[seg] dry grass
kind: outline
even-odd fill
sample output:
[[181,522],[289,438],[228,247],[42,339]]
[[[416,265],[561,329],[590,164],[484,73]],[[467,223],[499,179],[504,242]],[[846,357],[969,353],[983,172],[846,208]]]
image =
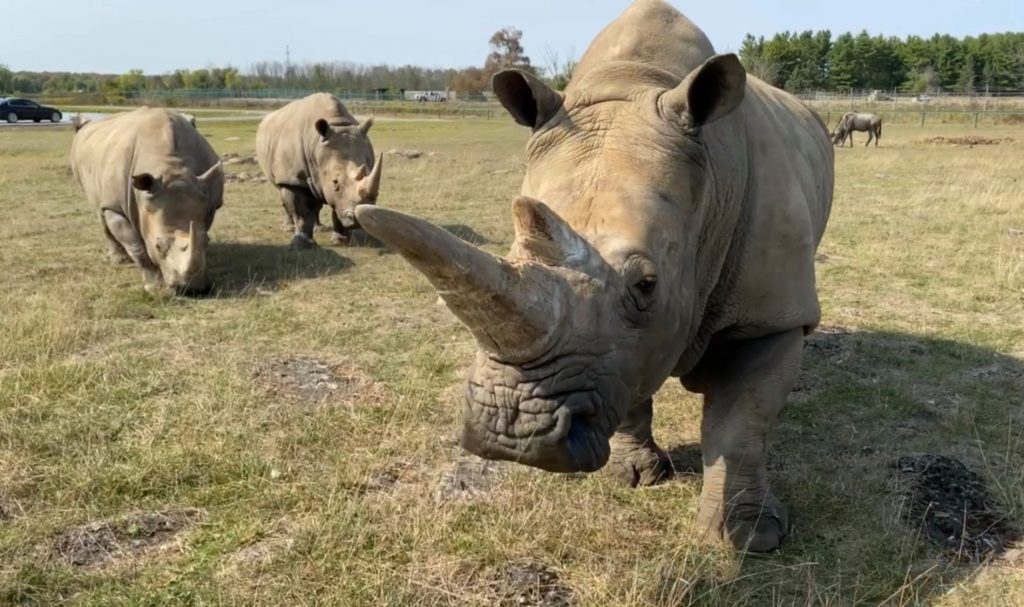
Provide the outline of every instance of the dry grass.
[[[1024,150],[1020,142],[971,148],[922,144],[923,137],[967,135],[970,129],[891,127],[879,148],[837,150],[837,198],[818,269],[825,325],[847,327],[809,346],[801,386],[784,415],[772,456],[772,479],[794,512],[795,532],[780,556],[755,560],[697,544],[691,535],[700,478],[688,475],[650,490],[623,490],[599,475],[577,479],[507,467],[488,493],[451,501],[438,497],[437,484],[455,460],[456,385],[472,351],[471,338],[436,304],[433,291],[396,256],[371,248],[328,248],[308,254],[286,251],[275,194],[267,184],[232,183],[214,229],[213,274],[222,290],[215,298],[158,300],[144,294],[136,271],[106,266],[98,223],[65,168],[70,130],[0,129],[0,454],[0,604],[138,605],[157,604],[490,605],[521,598],[520,604],[628,605],[1023,605],[1024,559],[1004,554],[997,563],[957,563],[901,517],[905,504],[891,465],[901,456],[935,452],[956,457],[982,476],[1014,525],[1024,524]],[[509,203],[518,189],[525,132],[501,121],[380,122],[374,131],[376,146],[438,152],[415,160],[388,157],[382,204],[422,214],[500,253],[510,241]],[[100,569],[78,568],[39,550],[55,537],[89,522],[187,508],[202,509],[206,516],[171,552]],[[337,363],[358,389],[318,392],[315,407],[279,395],[255,374],[269,362],[287,357]],[[697,435],[698,402],[670,381],[657,400],[659,441],[685,457]],[[255,122],[199,125],[220,152],[252,153]],[[502,585],[535,578],[543,588],[509,597]],[[981,134],[1024,140],[1014,129],[989,129]]]

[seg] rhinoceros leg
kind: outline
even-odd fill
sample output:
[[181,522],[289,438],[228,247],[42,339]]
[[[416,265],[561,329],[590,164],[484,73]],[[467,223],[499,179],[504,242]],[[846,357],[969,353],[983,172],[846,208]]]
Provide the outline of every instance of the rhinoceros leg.
[[281,187],[280,192],[282,203],[286,211],[293,220],[295,232],[291,244],[292,248],[299,249],[316,248],[316,243],[313,239],[313,233],[317,221],[320,208],[322,204],[308,190],[292,187]]
[[147,290],[158,287],[162,281],[160,273],[150,259],[146,251],[145,245],[141,237],[124,216],[109,210],[103,210],[102,214],[105,231],[111,241],[111,246],[118,246],[121,252],[125,253],[141,270]]
[[670,476],[671,463],[667,454],[658,447],[654,440],[651,430],[653,415],[653,399],[650,398],[628,412],[611,439],[612,452],[605,470],[617,480],[632,487],[653,485]]
[[108,257],[113,265],[125,265],[133,263],[132,259],[126,251],[124,247],[112,233],[105,216],[105,211],[99,210],[99,217],[104,234],[108,242]]
[[290,211],[282,204],[282,217],[281,230],[287,232],[292,233],[295,229],[295,220]]
[[705,394],[702,427],[702,450],[704,478],[698,521],[705,534],[730,541],[737,549],[759,552],[772,551],[780,545],[788,530],[788,516],[786,510],[769,489],[766,467],[767,439],[777,422],[777,417],[798,375],[803,349],[802,328],[758,339],[715,346],[705,356],[703,390]]

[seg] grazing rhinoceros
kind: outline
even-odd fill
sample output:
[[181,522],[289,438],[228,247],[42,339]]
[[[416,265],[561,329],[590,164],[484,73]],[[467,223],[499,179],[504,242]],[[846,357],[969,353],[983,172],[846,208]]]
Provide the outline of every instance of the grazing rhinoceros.
[[795,98],[747,75],[735,55],[717,55],[702,31],[662,0],[638,0],[598,36],[578,65],[563,96],[525,72],[503,71],[494,76],[494,92],[515,120],[531,129],[522,194],[512,205],[516,238],[507,257],[495,257],[420,219],[371,205],[355,211],[364,229],[394,248],[435,286],[451,310],[474,334],[480,349],[466,383],[461,444],[484,458],[505,459],[557,472],[594,471],[607,465],[628,484],[651,484],[664,476],[671,463],[651,435],[653,395],[669,376],[679,376],[687,389],[705,394],[701,433],[705,477],[698,518],[703,531],[757,552],[776,548],[787,532],[787,513],[769,489],[766,468],[767,439],[800,368],[804,337],[820,322],[813,257],[829,216],[833,191],[833,152],[826,125]]
[[849,139],[850,147],[853,147],[853,131],[868,132],[868,140],[864,147],[868,147],[873,139],[877,148],[882,132],[882,118],[876,114],[847,112],[840,120],[832,134],[833,144],[845,145],[845,141]]
[[79,116],[73,121],[76,130],[71,149],[71,168],[89,200],[98,206],[101,223],[109,245],[109,257],[116,263],[135,263],[142,271],[147,291],[165,286],[182,293],[200,293],[209,290],[206,257],[208,234],[216,212],[222,206],[224,179],[222,166],[213,148],[185,117],[170,110],[144,107],[97,121],[84,120]]
[[326,93],[317,93],[288,104],[265,117],[258,126],[256,143],[258,161],[268,180],[278,188],[287,217],[296,232],[291,245],[296,248],[307,248],[315,246],[313,235],[321,207],[326,204],[331,208],[335,242],[342,243],[348,241],[350,228],[358,227],[353,211],[358,204],[375,204],[379,190],[382,166],[382,155],[375,156],[368,134],[374,122],[370,118],[360,125],[338,98]]

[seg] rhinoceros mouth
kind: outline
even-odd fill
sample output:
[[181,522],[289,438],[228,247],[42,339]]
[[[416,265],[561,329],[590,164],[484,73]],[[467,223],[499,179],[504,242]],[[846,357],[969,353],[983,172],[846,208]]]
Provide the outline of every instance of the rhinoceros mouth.
[[[608,381],[594,381],[592,373],[585,370],[562,368],[547,378],[555,377],[574,385],[558,388],[543,381],[520,381],[512,386],[471,378],[466,385],[462,445],[469,451],[484,458],[512,461],[554,472],[591,472],[603,467],[610,454],[609,438],[617,425],[617,414],[603,395],[608,396]],[[504,367],[498,376],[507,378],[522,371]],[[495,373],[484,373],[484,377],[494,377]]]

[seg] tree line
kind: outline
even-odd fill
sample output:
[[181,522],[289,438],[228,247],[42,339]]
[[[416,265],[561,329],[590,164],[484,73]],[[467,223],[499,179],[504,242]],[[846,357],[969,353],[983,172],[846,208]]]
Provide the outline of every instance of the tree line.
[[[747,34],[738,54],[749,72],[775,85],[793,91],[898,90],[915,93],[935,91],[979,92],[1024,91],[1024,33],[988,34],[960,39],[947,35],[901,38],[845,33],[834,38],[829,30],[779,33],[768,39]],[[479,94],[489,89],[491,76],[498,70],[512,67],[527,70],[546,79],[555,89],[565,88],[575,64],[548,50],[547,66],[534,66],[522,45],[522,31],[509,26],[494,33],[489,40],[490,51],[482,66],[452,69],[380,65],[367,66],[348,62],[323,62],[292,64],[275,61],[257,62],[244,71],[234,67],[215,67],[191,70],[181,69],[161,75],[145,75],[141,69],[119,74],[12,71],[0,64],[0,94],[82,93],[100,93],[109,97],[133,93],[188,89],[236,90],[297,89],[362,92],[416,90],[452,90],[462,94]]]
[[844,33],[833,39],[830,30],[779,33],[769,39],[748,34],[743,41],[739,54],[748,71],[774,85],[796,92],[813,91],[883,90],[916,93],[947,91],[962,93],[1016,91],[1024,90],[1024,33],[986,34],[961,38],[937,34],[929,38],[914,36],[905,38],[873,36],[864,31],[858,34]]
[[[539,75],[542,71],[533,66],[522,45],[522,31],[512,27],[506,27],[494,33],[489,40],[490,51],[482,66],[459,69],[428,68],[416,66],[362,65],[349,62],[317,62],[294,64],[272,61],[257,62],[244,72],[234,67],[214,67],[194,70],[180,69],[161,75],[148,75],[137,69],[119,75],[111,74],[52,72],[12,72],[0,64],[0,95],[14,92],[25,94],[82,92],[118,96],[133,93],[168,91],[187,89],[234,90],[297,89],[362,92],[386,91],[392,93],[407,90],[452,90],[465,94],[479,94],[489,89],[491,76],[503,68],[519,68]],[[549,71],[554,83],[567,82],[572,62],[559,63],[555,55],[555,63]]]

